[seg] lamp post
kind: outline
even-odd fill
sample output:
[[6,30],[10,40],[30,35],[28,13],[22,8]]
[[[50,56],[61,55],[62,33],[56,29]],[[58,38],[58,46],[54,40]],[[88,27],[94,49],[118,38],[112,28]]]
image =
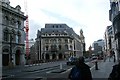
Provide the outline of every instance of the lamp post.
[[9,62],[9,67],[13,67],[13,64],[12,59],[13,61],[12,54],[12,39],[13,41],[12,33],[10,33],[10,49]]

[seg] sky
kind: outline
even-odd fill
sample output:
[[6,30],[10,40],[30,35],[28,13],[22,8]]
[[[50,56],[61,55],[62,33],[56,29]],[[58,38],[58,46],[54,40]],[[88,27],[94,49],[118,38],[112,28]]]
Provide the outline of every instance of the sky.
[[64,23],[68,25],[69,27],[73,28],[73,29],[76,33],[76,34],[80,35],[80,29],[82,29],[85,37],[86,46],[86,50],[88,50],[88,48],[93,42],[98,40],[99,39],[104,39],[104,33],[107,26],[111,25],[111,23],[109,20],[109,16],[110,4],[109,0],[74,0],[27,0],[27,11],[25,9],[25,0],[8,0],[10,1],[10,5],[14,7],[18,5],[22,6],[21,7],[21,10],[26,13],[27,12],[29,17],[29,39],[33,38],[34,39],[36,38],[37,30],[39,30],[42,28],[44,28],[46,23]]

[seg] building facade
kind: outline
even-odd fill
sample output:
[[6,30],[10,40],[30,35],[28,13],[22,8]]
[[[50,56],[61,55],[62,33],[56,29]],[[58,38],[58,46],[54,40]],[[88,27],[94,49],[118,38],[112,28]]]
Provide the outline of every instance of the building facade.
[[94,52],[95,55],[103,55],[103,54],[105,43],[103,39],[100,39],[96,41],[95,40],[93,44]]
[[15,8],[11,6],[10,7],[10,3],[9,0],[5,1],[7,0],[3,0],[1,4],[2,8],[2,12],[0,12],[0,14],[2,14],[1,18],[2,20],[2,24],[0,24],[1,25],[0,30],[2,31],[0,31],[2,35],[0,37],[1,37],[2,47],[2,65],[4,66],[8,66],[10,64],[15,65],[13,66],[18,65],[25,64],[25,52],[24,48],[25,44],[24,43],[25,37],[24,26],[24,22],[26,18],[24,15],[24,14],[21,10],[21,8],[18,4]]
[[45,24],[45,28],[41,28],[41,31],[38,30],[36,41],[37,43],[36,50],[37,48],[37,55],[38,55],[37,59],[40,60],[44,60],[48,61],[53,60],[57,60],[66,59],[70,57],[71,56],[73,56],[78,57],[83,55],[83,52],[85,48],[82,47],[86,45],[85,44],[83,33],[81,29],[81,33],[82,35],[81,37],[74,32],[72,28],[71,28],[65,24]]
[[113,34],[114,36],[113,31],[113,29],[112,24],[111,26],[107,26],[106,30],[105,31],[105,37],[104,35],[105,41],[105,50],[108,55],[109,55],[111,50],[113,50],[115,53],[115,42]]
[[111,9],[109,11],[109,20],[112,22],[113,32],[114,45],[114,49],[116,56],[117,61],[120,57],[120,26],[119,28],[120,24],[120,1],[118,0],[110,0],[110,7]]

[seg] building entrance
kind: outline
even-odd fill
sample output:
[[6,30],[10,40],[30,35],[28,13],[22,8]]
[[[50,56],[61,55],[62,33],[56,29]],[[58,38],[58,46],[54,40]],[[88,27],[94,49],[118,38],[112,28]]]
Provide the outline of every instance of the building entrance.
[[17,50],[15,56],[15,61],[16,65],[20,65],[20,52],[21,54],[20,50]]
[[9,62],[9,54],[2,54],[2,65],[4,66],[8,66]]

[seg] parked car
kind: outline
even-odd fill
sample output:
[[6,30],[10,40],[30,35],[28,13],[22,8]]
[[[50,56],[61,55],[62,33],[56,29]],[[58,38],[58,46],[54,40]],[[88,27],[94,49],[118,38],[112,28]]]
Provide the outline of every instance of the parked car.
[[67,62],[67,65],[75,65],[75,64],[77,60],[78,59],[74,57],[70,57]]

